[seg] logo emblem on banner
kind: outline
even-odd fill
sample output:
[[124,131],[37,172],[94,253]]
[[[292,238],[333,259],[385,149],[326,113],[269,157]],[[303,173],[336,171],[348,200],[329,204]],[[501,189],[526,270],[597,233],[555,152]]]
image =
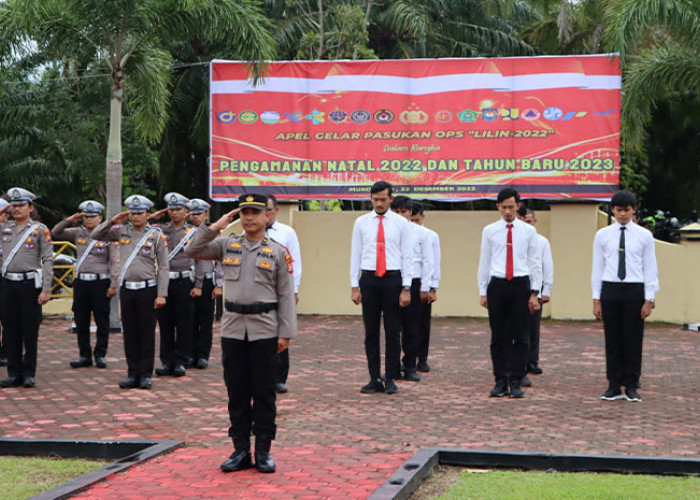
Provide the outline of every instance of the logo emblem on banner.
[[286,119],[290,122],[297,124],[300,124],[302,118],[301,113],[298,112],[290,113],[285,112],[284,115]]
[[544,118],[550,121],[555,121],[561,119],[563,115],[563,113],[561,109],[557,107],[549,107],[544,110],[543,114]]
[[246,124],[252,124],[258,121],[258,114],[253,111],[243,111],[239,113],[239,117],[238,117],[241,123]]
[[502,120],[507,121],[509,121],[518,120],[519,116],[519,110],[516,108],[503,108],[505,109],[501,109],[501,116]]
[[457,114],[459,121],[461,122],[470,123],[476,122],[480,113],[470,109],[466,109]]
[[232,112],[227,110],[228,111],[222,111],[217,114],[217,120],[222,123],[226,123],[226,124],[235,122],[236,118],[236,114]]
[[332,122],[337,123],[341,123],[347,120],[348,116],[348,115],[345,111],[341,110],[334,110],[329,113],[329,118]]
[[315,125],[325,122],[325,112],[317,111],[319,110],[314,109],[312,113],[308,115],[305,116],[306,119],[310,121]]
[[274,111],[264,111],[260,116],[260,120],[265,123],[268,124],[273,124],[277,123],[280,119],[280,115],[278,112]]
[[427,114],[421,110],[404,110],[399,116],[399,121],[404,124],[423,124],[427,122],[429,118]]
[[537,120],[540,116],[540,112],[534,108],[530,108],[525,110],[520,115],[524,120],[531,121]]
[[371,115],[368,111],[364,110],[357,110],[352,112],[350,117],[353,122],[357,124],[365,124],[371,119]]
[[377,123],[382,124],[386,124],[390,123],[394,120],[395,116],[393,112],[386,109],[382,109],[377,111],[374,115],[374,119]]
[[440,123],[448,123],[452,121],[453,119],[453,114],[448,110],[441,110],[436,113],[434,117],[437,122]]
[[482,109],[482,119],[489,122],[497,120],[499,115],[499,110],[496,108],[486,108]]

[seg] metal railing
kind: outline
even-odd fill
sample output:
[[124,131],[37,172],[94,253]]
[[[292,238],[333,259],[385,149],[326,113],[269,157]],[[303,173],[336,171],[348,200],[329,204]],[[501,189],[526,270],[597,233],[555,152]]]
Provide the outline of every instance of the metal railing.
[[[75,273],[74,264],[55,264],[54,262],[52,284],[50,290],[50,298],[73,298],[73,290],[72,285],[75,278]],[[67,251],[72,250],[74,256],[76,251],[76,247],[73,243],[65,241],[53,241],[54,251],[53,257],[55,262],[58,257],[62,255],[69,255]]]

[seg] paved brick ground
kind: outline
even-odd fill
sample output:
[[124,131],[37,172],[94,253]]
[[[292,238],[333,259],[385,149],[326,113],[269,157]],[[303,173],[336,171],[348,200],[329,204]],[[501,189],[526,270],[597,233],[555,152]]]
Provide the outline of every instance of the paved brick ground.
[[541,363],[545,375],[532,377],[534,385],[523,400],[493,399],[486,397],[492,385],[486,320],[435,318],[430,364],[433,370],[419,383],[401,382],[399,395],[362,395],[358,390],[368,379],[359,317],[300,316],[301,337],[293,344],[289,394],[278,398],[278,438],[272,448],[279,472],[266,476],[253,471],[228,474],[219,473],[218,465],[230,452],[225,390],[222,379],[218,344],[214,350],[211,369],[190,371],[185,378],[154,379],[153,391],[121,390],[115,385],[126,373],[120,334],[111,339],[108,370],[69,368],[68,361],[76,356],[75,336],[68,333],[69,321],[48,318],[42,326],[36,389],[0,389],[0,433],[5,437],[80,439],[184,439],[186,447],[115,476],[81,494],[80,498],[121,499],[150,497],[157,498],[366,498],[419,447],[450,447],[549,452],[698,457],[700,453],[700,334],[665,325],[647,325],[644,353],[642,403],[600,401],[598,397],[606,387],[602,330],[595,322],[543,322]]

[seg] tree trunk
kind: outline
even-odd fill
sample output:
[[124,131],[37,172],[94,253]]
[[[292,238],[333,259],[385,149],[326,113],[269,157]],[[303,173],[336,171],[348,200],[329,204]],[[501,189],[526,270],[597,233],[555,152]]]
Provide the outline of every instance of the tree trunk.
[[[122,113],[123,91],[121,87],[121,80],[113,83],[112,96],[110,106],[110,121],[106,160],[106,200],[107,218],[121,212],[122,200],[122,183],[123,179],[122,168],[121,123]],[[122,331],[119,314],[119,304],[118,295],[110,300],[110,331]]]

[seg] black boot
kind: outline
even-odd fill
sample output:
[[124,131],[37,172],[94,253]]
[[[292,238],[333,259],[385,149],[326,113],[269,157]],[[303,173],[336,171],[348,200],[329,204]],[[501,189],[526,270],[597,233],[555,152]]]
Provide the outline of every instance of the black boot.
[[256,437],[255,450],[255,465],[258,471],[262,473],[271,473],[275,472],[275,464],[270,454],[271,440],[270,438]]
[[220,467],[223,472],[232,472],[247,469],[252,467],[252,464],[250,448],[250,438],[234,438],[233,441],[234,447],[234,451],[227,460],[222,463]]

